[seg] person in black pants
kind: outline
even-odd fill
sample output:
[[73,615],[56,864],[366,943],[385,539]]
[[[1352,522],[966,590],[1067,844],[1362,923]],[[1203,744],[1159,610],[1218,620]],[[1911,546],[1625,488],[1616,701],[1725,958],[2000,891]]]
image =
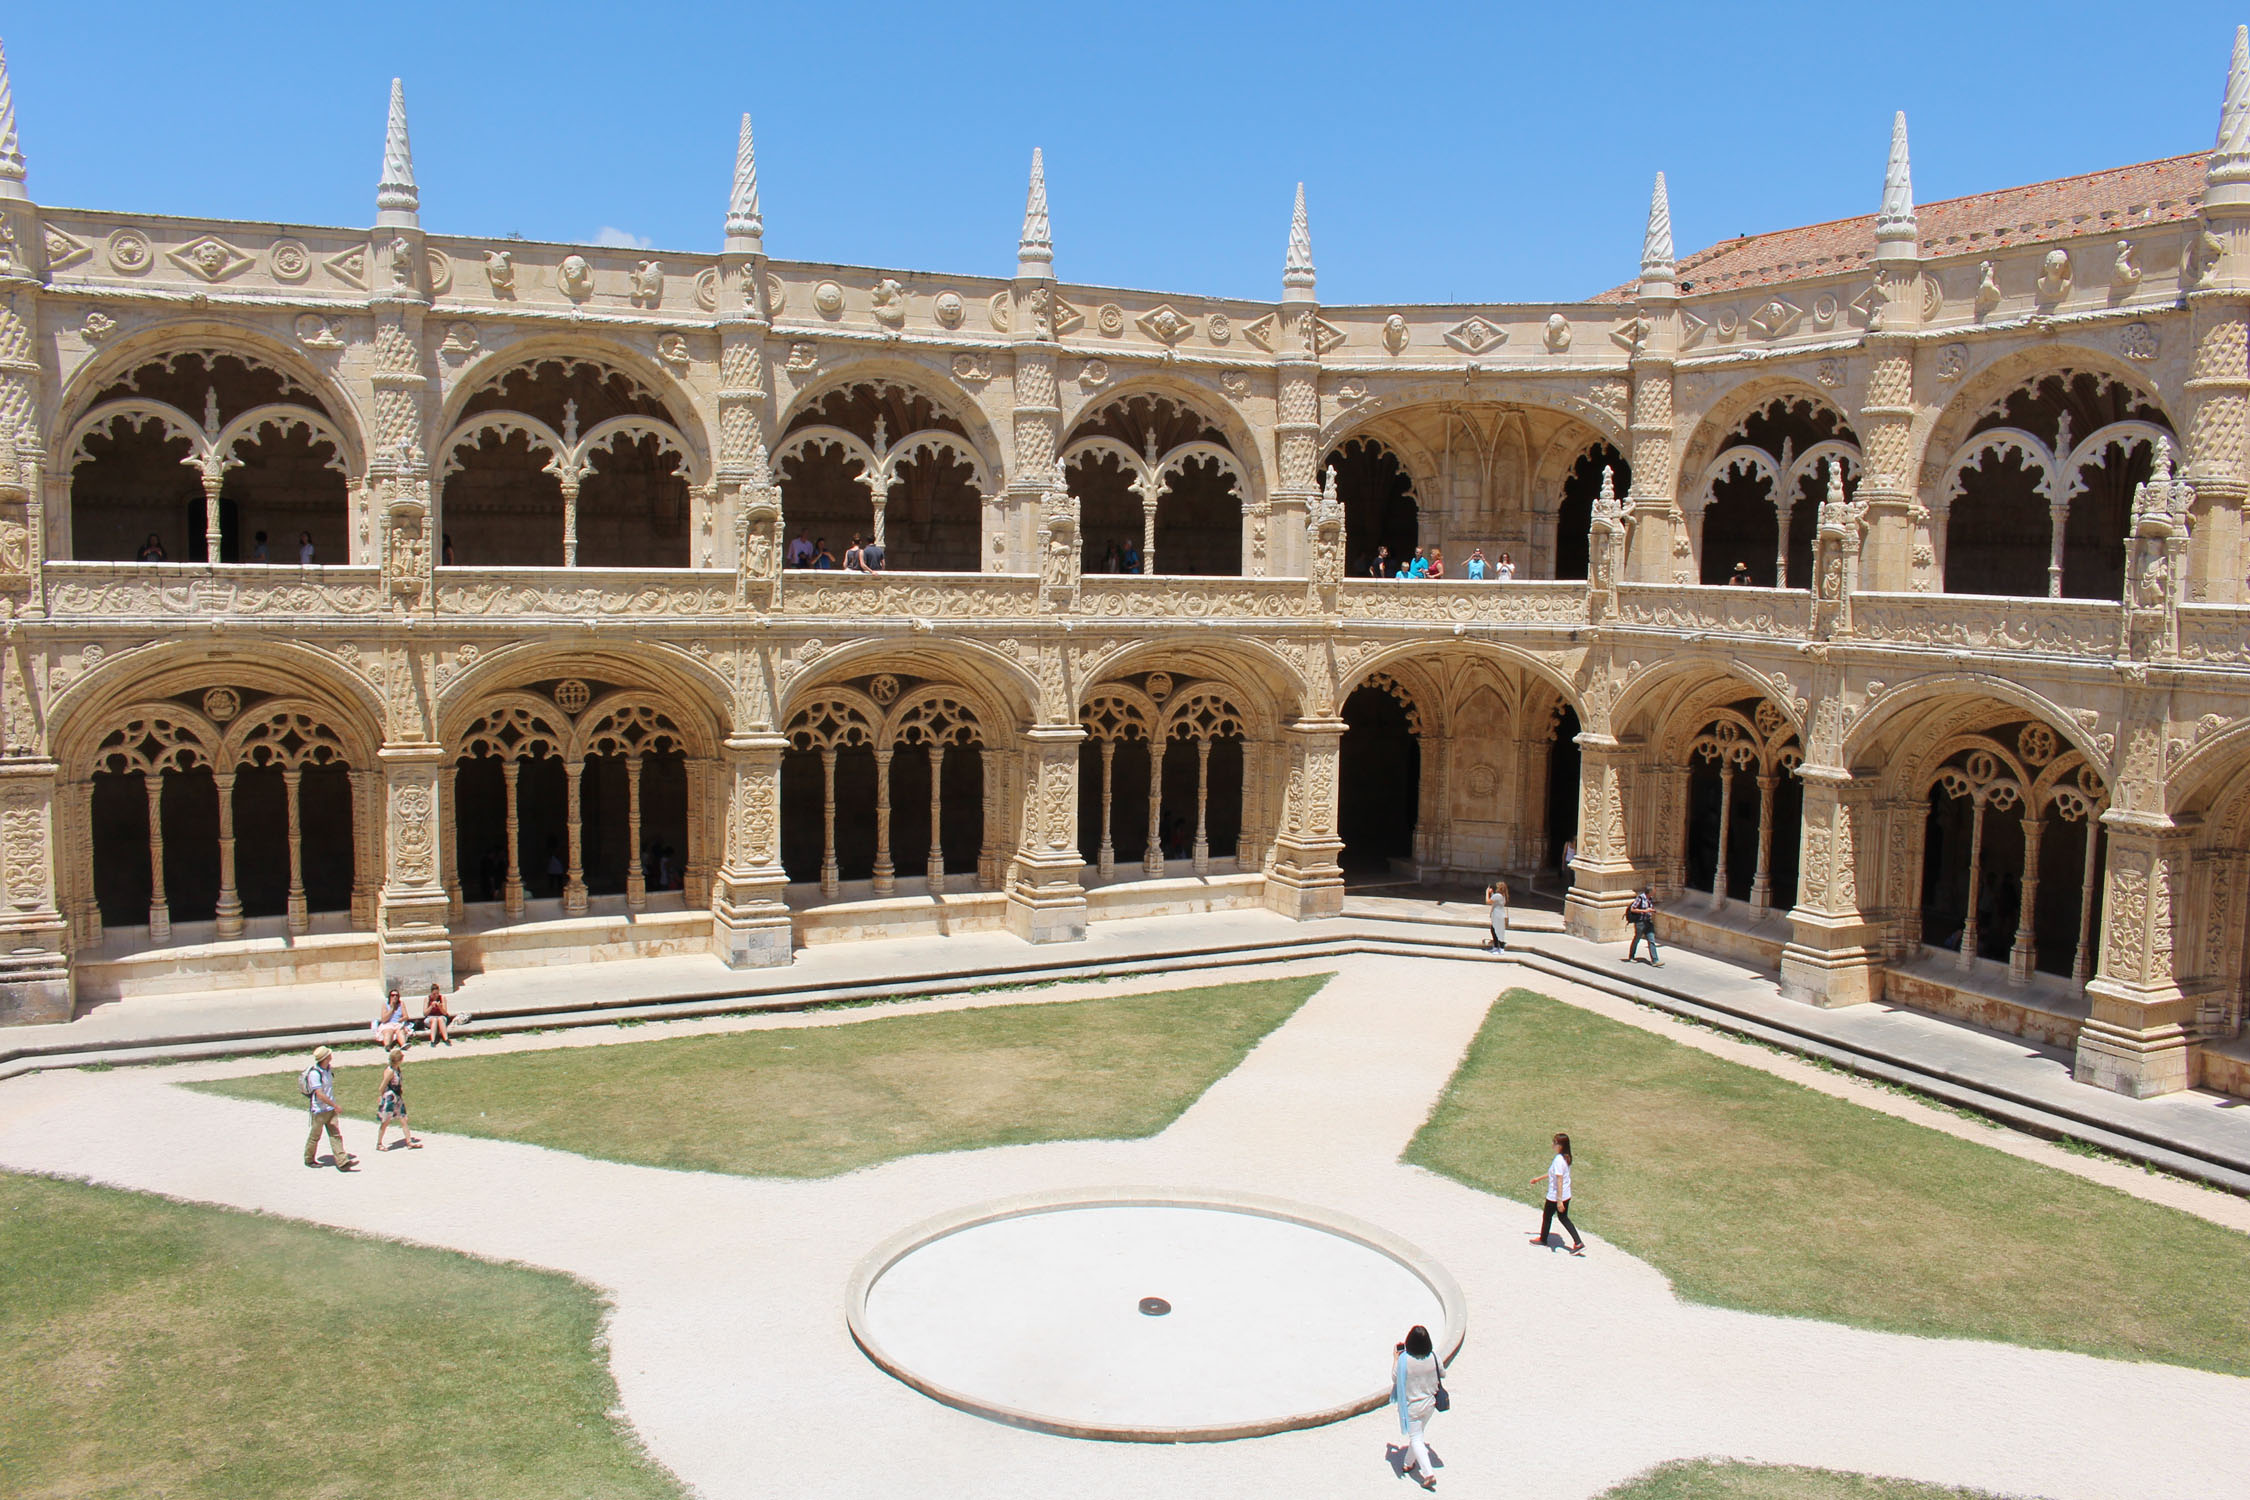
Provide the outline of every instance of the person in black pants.
[[1544,1246],[1554,1223],[1558,1218],[1571,1237],[1570,1253],[1580,1257],[1585,1253],[1583,1241],[1571,1220],[1568,1212],[1572,1191],[1570,1138],[1564,1132],[1552,1136],[1555,1153],[1547,1173],[1531,1179],[1533,1185],[1544,1183],[1546,1187],[1541,1230],[1532,1242]]
[[1645,940],[1649,951],[1649,961],[1652,966],[1661,966],[1654,924],[1655,909],[1651,887],[1644,887],[1635,896],[1628,908],[1627,917],[1633,928],[1633,935],[1628,947],[1627,962],[1634,961],[1640,944]]

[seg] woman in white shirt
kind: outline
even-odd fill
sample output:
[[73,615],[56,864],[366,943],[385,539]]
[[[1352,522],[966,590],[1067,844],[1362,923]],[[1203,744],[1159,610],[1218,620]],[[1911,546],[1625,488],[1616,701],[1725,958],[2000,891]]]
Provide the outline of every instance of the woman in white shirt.
[[1553,1224],[1558,1218],[1571,1237],[1570,1253],[1577,1256],[1584,1255],[1584,1244],[1568,1214],[1571,1195],[1571,1144],[1567,1134],[1558,1133],[1552,1138],[1556,1153],[1547,1172],[1530,1180],[1534,1186],[1545,1182],[1546,1190],[1541,1230],[1530,1242],[1545,1246]]
[[1485,897],[1487,903],[1490,936],[1485,946],[1490,951],[1504,951],[1506,946],[1508,919],[1508,891],[1505,883],[1497,880],[1488,886]]
[[1516,567],[1509,553],[1503,551],[1495,572],[1496,580],[1502,582],[1512,581],[1515,575]]
[[1436,1396],[1442,1385],[1442,1369],[1426,1326],[1415,1325],[1396,1348],[1393,1396],[1402,1431],[1407,1440],[1409,1467],[1425,1490],[1435,1490],[1436,1482],[1424,1436],[1425,1427],[1436,1410]]

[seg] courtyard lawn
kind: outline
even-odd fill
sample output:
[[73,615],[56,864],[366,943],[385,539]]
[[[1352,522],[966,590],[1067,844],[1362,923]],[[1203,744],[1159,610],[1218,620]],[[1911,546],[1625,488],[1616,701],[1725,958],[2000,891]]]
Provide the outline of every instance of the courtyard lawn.
[[[992,1006],[853,1022],[438,1060],[418,1049],[406,1066],[414,1128],[508,1139],[629,1163],[760,1176],[821,1178],[915,1154],[1072,1139],[1131,1139],[1158,1133],[1326,982],[1325,975],[1088,1000]],[[338,1099],[354,1122],[353,1144],[365,1147],[380,1073],[372,1067],[339,1070]],[[285,1072],[196,1085],[216,1092],[303,1108],[295,1074]]]
[[1543,1191],[1527,1180],[1546,1167],[1555,1130],[1573,1136],[1577,1224],[1662,1270],[1686,1300],[1923,1335],[1973,1337],[2250,1375],[2250,1237],[2103,1186],[1841,1100],[1528,991],[1511,989],[1496,1004],[1406,1158],[1475,1187],[1531,1205]]
[[1989,1492],[1931,1485],[1908,1480],[1801,1467],[1756,1465],[1724,1460],[1691,1460],[1662,1465],[1606,1492],[1599,1500],[1986,1500]]
[[599,1342],[603,1310],[593,1292],[570,1278],[354,1237],[330,1230],[71,1182],[0,1174],[0,1266],[7,1267],[7,1295],[0,1298],[0,1383],[10,1407],[0,1426],[0,1491],[15,1500],[175,1497],[317,1496],[324,1500],[489,1494],[516,1500],[679,1500],[681,1489],[607,1414],[617,1395]]

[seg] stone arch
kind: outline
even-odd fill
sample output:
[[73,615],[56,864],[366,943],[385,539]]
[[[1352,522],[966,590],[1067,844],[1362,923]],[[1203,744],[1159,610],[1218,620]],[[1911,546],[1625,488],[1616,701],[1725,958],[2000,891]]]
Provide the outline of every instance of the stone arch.
[[2011,680],[1988,673],[1963,671],[1918,676],[1888,688],[1866,703],[1857,715],[1847,718],[1840,759],[1844,765],[1889,764],[1884,742],[1897,736],[1901,719],[1917,724],[1924,715],[1984,699],[2019,712],[2024,719],[2042,721],[2064,737],[2106,780],[2112,775],[2110,755],[2093,737],[2093,732],[2060,704]]
[[1132,373],[1112,384],[1088,389],[1068,380],[1061,382],[1064,393],[1058,430],[1067,435],[1109,405],[1138,396],[1161,396],[1194,409],[1219,431],[1243,471],[1244,497],[1264,497],[1271,490],[1258,432],[1235,401],[1218,388],[1181,370]]
[[933,682],[957,684],[973,692],[986,730],[1004,743],[1015,726],[1033,722],[1049,714],[1068,714],[1069,704],[1046,704],[1038,679],[1013,657],[981,642],[964,638],[926,643],[892,640],[857,640],[823,652],[808,661],[784,663],[774,721],[781,725],[791,721],[808,694],[887,671]]
[[483,349],[447,378],[434,430],[445,434],[459,425],[470,402],[505,379],[510,373],[547,361],[584,363],[620,372],[656,397],[666,418],[685,438],[698,468],[709,472],[713,450],[703,412],[693,391],[659,361],[625,341],[603,337],[598,331],[573,329],[566,333],[532,334]]
[[[246,918],[280,918],[289,934],[308,932],[316,912],[337,911],[358,927],[370,924],[380,876],[379,715],[343,674],[302,648],[276,647],[240,660],[174,645],[90,670],[58,699],[49,737],[62,775],[55,808],[61,905],[80,948],[99,946],[111,928],[146,929],[131,941],[161,944],[175,939],[175,921],[212,924],[208,935],[222,941],[243,937]],[[156,736],[180,753],[151,757],[133,748],[144,736],[132,724],[160,722],[178,732]],[[142,785],[126,788],[118,778],[138,774]],[[238,863],[238,844],[253,856]]]
[[830,567],[844,563],[852,536],[883,544],[885,569],[924,572],[980,572],[989,512],[1006,485],[999,450],[980,409],[951,381],[899,360],[854,361],[792,399],[773,449],[774,473],[782,491],[783,526],[798,566],[814,565],[824,542]]
[[1227,683],[1246,695],[1243,706],[1251,712],[1258,733],[1276,733],[1285,722],[1301,713],[1319,712],[1297,665],[1265,643],[1244,639],[1230,640],[1220,647],[1186,637],[1129,642],[1078,669],[1074,675],[1081,698],[1101,684],[1155,670],[1168,671],[1176,681],[1207,680]]
[[1808,736],[1808,727],[1796,704],[1777,692],[1765,677],[1731,660],[1698,658],[1665,662],[1632,676],[1610,705],[1609,722],[1613,734],[1655,741],[1676,730],[1679,716],[1753,696],[1768,699],[1785,718],[1791,731],[1802,739]]
[[445,423],[431,458],[442,553],[458,543],[457,559],[474,565],[577,566],[582,542],[588,554],[611,566],[690,566],[695,509],[710,502],[710,454],[694,409],[670,376],[629,351],[557,339],[507,347],[471,366],[448,394]]
[[[1849,415],[1826,391],[1799,375],[1775,374],[1756,377],[1729,389],[1707,409],[1694,428],[1682,450],[1679,474],[1684,484],[1692,484],[1720,451],[1722,439],[1742,426],[1751,416],[1772,406],[1777,400],[1810,402],[1816,410],[1831,412],[1843,427],[1856,432]],[[1685,504],[1690,497],[1684,494],[1680,497]]]
[[[1432,377],[1390,387],[1348,407],[1339,407],[1334,416],[1323,422],[1319,436],[1319,450],[1325,453],[1376,422],[1415,407],[1461,401],[1462,391],[1458,373],[1448,377]],[[1495,394],[1492,404],[1543,408],[1574,418],[1624,450],[1630,444],[1630,434],[1622,404],[1616,409],[1594,403],[1576,392],[1530,384],[1512,384],[1504,394]]]
[[937,900],[957,886],[948,882],[973,873],[976,889],[995,889],[1016,819],[1009,797],[1015,722],[1008,687],[955,651],[893,652],[822,661],[789,696],[779,723],[790,747],[781,764],[783,865],[800,887],[817,878],[819,900],[843,897],[846,882],[866,882],[866,894],[885,898],[896,893],[900,865],[921,865],[923,894]]
[[923,395],[960,425],[983,461],[996,486],[1006,483],[1009,447],[976,395],[960,383],[942,363],[926,363],[902,356],[875,354],[848,358],[833,367],[820,370],[815,378],[792,393],[777,415],[775,431],[787,433],[809,411],[839,391],[863,384],[883,384],[907,387]]
[[116,337],[72,369],[55,395],[46,470],[51,474],[64,473],[73,430],[95,403],[95,398],[138,368],[159,359],[205,351],[236,354],[270,368],[317,398],[317,404],[340,430],[350,447],[345,459],[354,473],[364,473],[367,462],[366,422],[345,385],[297,349],[254,324],[222,316],[210,315],[165,322]]
[[1972,373],[1943,404],[1917,425],[1909,472],[1918,475],[1918,490],[1926,496],[1938,484],[1943,469],[1975,424],[2015,389],[2044,375],[2069,369],[2098,375],[2132,388],[2164,415],[2174,433],[2180,430],[2178,422],[2148,378],[2148,372],[2106,350],[2064,338],[2013,350]]
[[1809,588],[1818,504],[1825,499],[1829,463],[1840,466],[1847,500],[1856,486],[1861,465],[1858,435],[1847,413],[1825,394],[1797,380],[1758,381],[1728,396],[1700,423],[1688,449],[1692,467],[1682,468],[1682,501],[1704,585],[1729,583],[1740,563],[1755,586]]
[[1620,501],[1631,493],[1633,471],[1629,460],[1617,446],[1598,436],[1590,442],[1573,444],[1558,440],[1541,459],[1540,478],[1534,482],[1534,497],[1554,496],[1553,508],[1544,514],[1535,511],[1535,518],[1546,521],[1535,539],[1546,536],[1544,568],[1534,563],[1534,576],[1550,575],[1559,579],[1585,579],[1590,563],[1593,506],[1605,477]]
[[364,494],[366,464],[353,410],[331,383],[247,341],[214,339],[184,344],[170,338],[137,343],[137,359],[94,365],[109,378],[74,389],[64,421],[57,424],[49,495],[49,550],[84,560],[145,560],[145,538],[156,538],[157,561],[259,561],[262,538],[279,533],[262,554],[266,561],[299,562],[299,532],[309,535],[317,558],[333,564],[353,561],[353,503]]
[[2169,462],[2173,428],[2160,402],[2137,375],[2051,358],[2035,363],[2000,361],[2016,378],[2001,384],[1979,377],[1976,393],[1957,396],[1935,428],[1951,446],[1927,451],[1923,496],[1932,513],[1931,541],[1945,592],[2117,599],[2123,586],[2125,544],[2135,489]]
[[1168,390],[1138,384],[1087,406],[1066,433],[1057,459],[1081,508],[1083,534],[1117,550],[1088,560],[1090,570],[1236,577],[1244,570],[1244,519],[1257,504],[1251,473],[1224,427],[1199,401]]
[[439,744],[454,744],[481,704],[521,683],[587,679],[667,697],[688,716],[680,726],[694,736],[698,753],[713,753],[732,725],[732,685],[708,666],[680,654],[558,643],[522,643],[480,653],[445,677],[443,664],[432,704]]

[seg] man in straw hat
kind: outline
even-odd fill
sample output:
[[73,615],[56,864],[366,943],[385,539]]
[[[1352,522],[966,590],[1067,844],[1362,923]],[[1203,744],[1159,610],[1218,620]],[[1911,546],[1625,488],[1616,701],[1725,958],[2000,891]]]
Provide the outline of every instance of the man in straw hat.
[[348,1171],[356,1167],[357,1159],[346,1151],[338,1119],[338,1109],[333,1097],[332,1051],[327,1046],[316,1048],[311,1064],[302,1075],[300,1086],[308,1101],[310,1124],[304,1150],[304,1165],[311,1167],[320,1165],[316,1155],[323,1130],[327,1133],[333,1148],[333,1163],[339,1170]]

